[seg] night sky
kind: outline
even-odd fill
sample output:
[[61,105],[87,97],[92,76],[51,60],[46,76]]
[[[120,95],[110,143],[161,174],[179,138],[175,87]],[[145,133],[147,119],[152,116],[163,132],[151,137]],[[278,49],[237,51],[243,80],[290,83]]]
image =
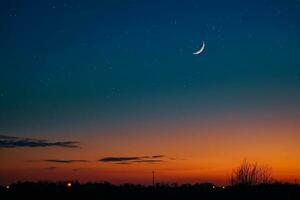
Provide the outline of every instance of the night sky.
[[[0,185],[20,180],[59,180],[76,179],[80,181],[110,181],[114,183],[129,182],[151,184],[152,170],[156,171],[158,180],[164,182],[186,182],[209,181],[217,183],[225,183],[232,168],[245,159],[271,165],[274,176],[280,180],[294,180],[300,176],[300,0],[251,0],[243,1],[233,0],[187,1],[115,0],[100,1],[84,0],[3,0],[0,4]],[[200,55],[192,55],[205,41],[205,50]]]

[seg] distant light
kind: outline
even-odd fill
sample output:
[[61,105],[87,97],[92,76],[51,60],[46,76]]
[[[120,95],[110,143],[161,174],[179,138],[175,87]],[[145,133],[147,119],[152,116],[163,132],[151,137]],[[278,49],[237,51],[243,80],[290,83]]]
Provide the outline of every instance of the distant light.
[[224,189],[227,187],[223,186],[221,187]]
[[10,189],[10,186],[8,185],[7,184],[6,189]]
[[71,181],[70,183],[69,181],[67,184],[68,187],[71,187],[72,185]]
[[214,189],[215,189],[215,186],[211,187]]

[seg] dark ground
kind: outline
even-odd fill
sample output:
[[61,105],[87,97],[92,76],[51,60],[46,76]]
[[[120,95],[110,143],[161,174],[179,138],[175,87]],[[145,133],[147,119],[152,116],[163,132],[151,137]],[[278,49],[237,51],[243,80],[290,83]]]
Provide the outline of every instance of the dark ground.
[[251,186],[233,186],[235,187],[227,186],[226,188],[216,187],[212,184],[208,183],[189,185],[165,185],[159,184],[154,187],[152,186],[135,185],[127,184],[115,186],[109,183],[94,183],[80,184],[72,181],[72,187],[68,187],[66,182],[51,183],[49,182],[23,182],[10,185],[9,188],[3,187],[0,188],[0,199],[28,199],[32,200],[37,199],[41,200],[46,199],[116,199],[256,199],[262,199],[266,200],[271,199],[300,200],[300,185],[278,183],[265,185]]

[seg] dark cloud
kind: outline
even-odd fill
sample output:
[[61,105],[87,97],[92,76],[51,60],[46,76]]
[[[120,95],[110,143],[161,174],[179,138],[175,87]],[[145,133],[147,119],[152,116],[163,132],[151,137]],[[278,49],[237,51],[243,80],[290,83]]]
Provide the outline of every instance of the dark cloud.
[[83,162],[90,162],[87,160],[59,160],[53,159],[50,159],[46,160],[43,161],[47,162],[62,163],[68,163]]
[[99,160],[99,161],[104,162],[109,162],[117,164],[124,164],[141,163],[153,163],[164,162],[164,160],[157,158],[163,158],[166,156],[162,155],[156,155],[152,156],[146,156],[138,157],[134,156],[130,157],[105,157]]
[[53,146],[56,147],[73,148],[77,148],[79,143],[80,142],[70,141],[54,142],[50,142],[46,140],[35,139],[29,138],[16,137],[10,136],[0,135],[0,148],[9,148],[28,147],[49,147]]
[[152,158],[162,158],[166,156],[164,155],[156,155],[152,156]]
[[146,157],[105,157],[101,159],[98,161],[105,162],[115,162],[126,161],[130,161],[139,160],[144,158]]

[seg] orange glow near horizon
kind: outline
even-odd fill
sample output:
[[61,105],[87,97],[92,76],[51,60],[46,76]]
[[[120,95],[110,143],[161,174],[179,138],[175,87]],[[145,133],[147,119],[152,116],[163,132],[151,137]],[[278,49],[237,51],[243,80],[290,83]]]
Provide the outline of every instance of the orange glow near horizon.
[[[273,175],[275,179],[286,181],[293,181],[300,178],[300,134],[300,125],[297,120],[283,119],[234,119],[230,119],[215,122],[197,120],[181,123],[156,124],[155,126],[145,126],[129,125],[105,130],[108,133],[104,135],[96,134],[104,130],[96,129],[91,131],[88,138],[75,136],[74,140],[81,141],[81,148],[74,149],[60,148],[21,148],[1,149],[1,164],[0,168],[1,184],[8,184],[21,180],[78,180],[83,182],[92,181],[107,181],[118,184],[126,182],[148,184],[152,184],[152,171],[155,171],[157,182],[170,183],[176,182],[181,183],[212,182],[220,185],[228,183],[228,178],[232,169],[240,164],[244,158],[250,161],[268,165],[272,167]],[[100,162],[99,159],[108,156],[122,157],[135,156],[151,156],[154,155],[166,155],[161,163],[145,163],[117,164]],[[56,163],[42,162],[46,159],[60,159],[89,160],[89,162],[77,163]],[[63,138],[66,134],[57,134],[57,138]]]

